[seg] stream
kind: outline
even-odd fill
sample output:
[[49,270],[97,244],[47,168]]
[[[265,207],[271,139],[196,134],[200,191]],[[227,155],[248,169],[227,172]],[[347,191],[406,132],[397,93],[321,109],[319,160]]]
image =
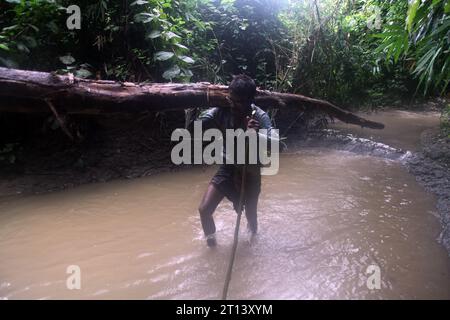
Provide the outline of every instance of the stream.
[[[450,299],[450,260],[447,252],[437,240],[441,230],[436,209],[436,198],[425,191],[399,161],[327,148],[316,147],[288,150],[280,156],[280,172],[274,176],[263,176],[258,213],[259,233],[252,240],[246,229],[246,219],[242,219],[240,239],[228,295],[232,299]],[[202,196],[217,167],[197,167],[133,180],[119,180],[88,185],[43,195],[20,195],[0,198],[0,299],[220,299],[233,240],[236,216],[229,201],[223,200],[215,213],[218,247],[211,249],[206,246],[197,210]],[[387,124],[384,131],[371,130],[338,123],[333,128],[405,150],[415,151],[419,147],[421,131],[439,126],[438,113],[395,111],[386,111],[364,117]],[[66,284],[68,278],[67,267],[77,265],[81,271],[81,289],[69,290]],[[379,269],[380,289],[367,286],[371,265]]]

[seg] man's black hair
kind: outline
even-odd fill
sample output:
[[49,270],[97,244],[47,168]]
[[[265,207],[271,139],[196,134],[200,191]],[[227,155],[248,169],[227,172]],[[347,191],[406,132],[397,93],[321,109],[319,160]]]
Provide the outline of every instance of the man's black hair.
[[238,75],[235,75],[229,86],[229,90],[234,94],[252,99],[253,99],[256,93],[256,85],[253,79],[246,75],[242,74]]

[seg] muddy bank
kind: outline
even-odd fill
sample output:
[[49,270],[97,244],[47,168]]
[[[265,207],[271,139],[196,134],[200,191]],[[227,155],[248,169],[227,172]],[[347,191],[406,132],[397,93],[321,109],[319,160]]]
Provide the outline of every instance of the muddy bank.
[[302,148],[312,148],[316,147],[336,149],[361,154],[385,158],[393,160],[401,160],[410,155],[410,152],[399,148],[395,148],[383,143],[371,140],[371,139],[357,137],[352,134],[343,133],[340,130],[328,129],[310,131],[307,135],[302,135],[300,139],[296,139],[293,135],[291,140],[290,147],[288,144],[287,148],[297,149]]
[[[72,117],[69,125],[79,138],[79,142],[72,142],[56,124],[53,116],[45,115],[0,114],[0,197],[17,195],[38,194],[56,191],[91,183],[101,183],[117,179],[131,179],[148,176],[162,172],[181,170],[190,167],[174,165],[171,161],[170,154],[174,144],[169,140],[174,129],[185,127],[185,115],[183,111],[175,111],[166,113],[111,116],[86,116]],[[293,126],[292,120],[298,117],[300,111],[278,110],[276,117],[276,126],[284,133],[288,126]],[[12,149],[2,162],[2,145],[13,145]],[[308,119],[300,119],[295,123],[295,127],[304,127],[304,122]],[[14,158],[13,164],[8,162],[9,156]]]
[[416,176],[416,180],[428,190],[437,196],[437,205],[443,229],[439,239],[450,253],[450,138],[442,136],[438,130],[428,130],[422,133],[421,140],[422,148],[420,152],[414,153],[407,157],[405,163],[409,171]]
[[[63,134],[59,128],[55,129],[48,125],[46,119],[30,119],[31,124],[44,124],[38,127],[30,128],[24,133],[24,137],[11,137],[10,141],[16,142],[12,152],[15,158],[14,163],[3,162],[0,167],[0,196],[9,196],[19,194],[33,194],[51,192],[90,183],[99,183],[121,178],[128,179],[151,175],[155,173],[178,169],[170,162],[170,136],[168,132],[168,128],[179,124],[170,123],[169,119],[177,119],[181,116],[178,114],[172,117],[164,118],[151,115],[136,117],[106,117],[84,118],[79,121],[83,125],[80,129],[83,140],[74,144]],[[25,119],[19,119],[18,123],[28,126]],[[23,132],[27,129],[19,127],[16,131]]]

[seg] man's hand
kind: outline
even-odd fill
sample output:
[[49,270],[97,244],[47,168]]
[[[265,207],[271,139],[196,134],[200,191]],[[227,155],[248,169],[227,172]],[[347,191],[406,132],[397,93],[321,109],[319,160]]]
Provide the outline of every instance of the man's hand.
[[255,129],[257,132],[259,128],[259,122],[256,120],[248,116],[246,117],[247,123],[247,129]]

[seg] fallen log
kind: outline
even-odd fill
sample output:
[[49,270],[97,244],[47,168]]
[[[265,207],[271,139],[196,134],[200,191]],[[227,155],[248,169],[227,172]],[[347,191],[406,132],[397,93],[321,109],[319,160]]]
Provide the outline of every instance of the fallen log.
[[[229,102],[226,98],[228,94],[228,86],[205,83],[136,83],[101,80],[91,80],[76,78],[71,75],[59,75],[52,73],[0,68],[0,112],[51,112],[49,102],[56,107],[57,111],[63,114],[96,114],[141,112],[145,111],[156,112],[186,109],[194,107],[207,107],[211,106],[230,107]],[[347,123],[375,129],[385,128],[383,124],[367,120],[340,108],[327,101],[312,98],[301,95],[258,90],[254,101],[259,107],[268,108],[305,107],[320,111]]]

